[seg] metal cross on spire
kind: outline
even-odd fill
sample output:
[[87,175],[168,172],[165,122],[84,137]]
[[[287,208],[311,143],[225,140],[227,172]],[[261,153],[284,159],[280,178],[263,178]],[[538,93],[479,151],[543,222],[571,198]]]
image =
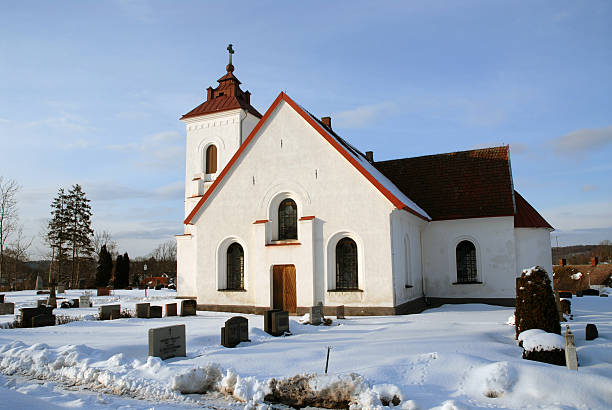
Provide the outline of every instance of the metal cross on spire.
[[233,48],[232,44],[229,44],[227,48],[229,55],[229,65],[232,65],[232,56],[235,52],[235,50]]

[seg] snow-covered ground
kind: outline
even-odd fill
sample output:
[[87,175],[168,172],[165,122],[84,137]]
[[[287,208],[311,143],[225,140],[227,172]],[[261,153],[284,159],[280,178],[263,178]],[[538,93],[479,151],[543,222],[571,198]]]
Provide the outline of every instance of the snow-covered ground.
[[[384,317],[349,317],[343,320],[333,319],[332,327],[298,324],[298,316],[290,319],[291,336],[275,338],[263,332],[262,316],[248,315],[250,341],[231,349],[220,346],[220,329],[231,313],[199,312],[197,316],[154,319],[91,320],[100,304],[115,302],[131,310],[140,300],[160,305],[177,301],[172,290],[149,290],[146,300],[143,290],[115,291],[112,297],[93,297],[94,308],[56,309],[54,314],[77,316],[86,319],[59,326],[33,329],[0,329],[0,408],[23,409],[84,408],[167,409],[193,407],[240,408],[258,405],[270,378],[286,378],[301,374],[318,374],[310,383],[318,386],[350,381],[359,406],[370,408],[380,405],[379,397],[395,394],[401,396],[400,407],[425,409],[514,408],[612,408],[612,298],[588,296],[571,299],[574,320],[568,322],[575,336],[580,367],[577,372],[560,367],[521,359],[522,350],[514,339],[514,327],[506,324],[514,309],[484,305],[448,305],[416,315]],[[148,329],[182,323],[186,325],[188,357],[163,360],[148,357]],[[6,301],[15,303],[17,308],[34,304],[39,297],[33,291],[6,293]],[[196,387],[207,382],[215,392],[207,394],[181,394],[193,388],[194,381]],[[596,323],[600,337],[592,341],[585,341],[586,323]],[[328,346],[332,346],[327,377],[322,376]],[[0,316],[0,323],[12,322],[13,315]],[[84,291],[68,291],[69,297],[76,297]]]

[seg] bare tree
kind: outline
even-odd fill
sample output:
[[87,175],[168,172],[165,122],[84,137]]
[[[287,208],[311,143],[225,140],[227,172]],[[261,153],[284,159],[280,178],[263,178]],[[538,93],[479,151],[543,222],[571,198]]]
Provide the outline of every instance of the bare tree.
[[25,263],[28,257],[28,251],[31,246],[33,241],[33,237],[25,237],[23,233],[23,228],[19,225],[14,241],[9,244],[7,250],[13,260],[13,267],[12,272],[13,274],[11,282],[11,271],[8,271],[9,284],[11,284],[12,289],[17,289],[16,285],[19,279],[24,280],[25,278],[18,278],[19,266]]
[[95,252],[99,253],[103,245],[105,245],[107,250],[111,255],[114,259],[118,254],[118,247],[117,242],[113,240],[110,232],[104,230],[102,231],[95,231],[92,243]]
[[18,217],[17,212],[17,202],[16,195],[20,188],[16,181],[9,179],[4,179],[4,177],[0,176],[0,283],[2,283],[4,276],[5,248],[9,239],[14,232],[17,226],[17,221]]

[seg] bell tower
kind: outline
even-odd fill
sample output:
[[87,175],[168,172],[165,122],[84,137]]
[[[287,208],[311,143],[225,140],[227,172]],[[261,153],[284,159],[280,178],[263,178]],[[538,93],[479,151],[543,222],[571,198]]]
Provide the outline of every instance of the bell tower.
[[217,80],[219,84],[216,88],[208,87],[205,101],[201,104],[181,117],[186,126],[186,168],[185,191],[185,216],[187,216],[227,164],[262,116],[250,103],[250,91],[243,91],[240,87],[241,83],[233,73],[232,56],[235,52],[231,43],[227,48],[229,55],[229,62],[226,68],[226,74]]

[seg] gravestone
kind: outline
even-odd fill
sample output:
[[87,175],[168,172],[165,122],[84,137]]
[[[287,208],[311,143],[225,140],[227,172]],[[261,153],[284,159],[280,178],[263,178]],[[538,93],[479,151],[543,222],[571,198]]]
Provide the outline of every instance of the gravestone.
[[57,285],[57,293],[60,294],[60,293],[63,294],[65,293],[65,286],[63,285]]
[[79,296],[79,307],[83,308],[90,307],[91,307],[90,295],[83,295],[81,296]]
[[608,294],[604,293],[600,293],[600,295],[598,296],[603,297],[608,297]]
[[564,336],[565,338],[565,349],[566,367],[571,370],[577,370],[578,366],[576,349],[575,345],[574,336],[571,332],[569,326],[566,326],[566,331]]
[[572,296],[572,292],[562,291],[560,291],[559,294],[560,298],[566,298],[571,299],[573,295]]
[[150,303],[138,303],[135,305],[136,311],[136,317],[139,318],[149,318],[150,316]]
[[10,314],[14,314],[14,303],[6,302],[4,303],[0,303],[0,315]]
[[4,303],[5,301],[5,296],[4,294],[0,294],[0,303]]
[[70,299],[72,300],[72,307],[75,308],[79,308],[80,306],[80,299],[78,298],[74,299]]
[[583,297],[583,291],[581,290],[577,291],[576,292],[576,297]]
[[32,318],[36,316],[43,315],[52,315],[53,309],[52,307],[48,307],[44,305],[39,307],[32,307],[20,308],[20,322],[22,327],[28,328],[32,326]]
[[586,340],[593,340],[597,338],[598,336],[598,332],[597,328],[595,324],[587,324],[586,327]]
[[340,305],[342,306],[337,306],[336,311],[336,315],[337,319],[345,319],[345,312],[344,305]]
[[106,287],[101,287],[103,288],[97,288],[97,296],[110,296],[110,288]]
[[39,275],[38,274],[36,281],[35,290],[43,290],[43,280],[41,276]]
[[100,320],[109,320],[111,319],[111,315],[114,310],[120,311],[120,306],[119,304],[116,304],[112,305],[104,305],[99,307],[99,314]]
[[67,300],[63,300],[65,301],[61,301],[60,306],[60,308],[64,309],[68,309],[73,307],[72,304],[72,302]]
[[110,320],[114,320],[122,318],[121,317],[121,311],[118,309],[114,310],[112,310],[110,316]]
[[163,360],[174,357],[186,357],[186,348],[185,325],[181,324],[182,325],[177,325],[153,329],[149,329],[148,338],[149,336],[149,356],[159,357]]
[[322,323],[323,317],[323,306],[319,305],[318,306],[314,306],[310,308],[310,324],[313,325],[319,325]]
[[250,341],[248,338],[248,321],[245,317],[237,316],[231,318],[225,322],[225,326],[221,330],[221,344],[225,347],[233,348],[234,347],[241,342],[246,341]]
[[162,318],[162,306],[150,306],[149,315],[150,318]]
[[37,308],[42,306],[46,306],[48,305],[47,303],[47,299],[38,299],[37,302]]
[[53,283],[50,287],[50,291],[49,296],[47,300],[47,305],[49,305],[55,307],[57,306],[56,291],[55,285]]
[[49,326],[55,326],[56,320],[56,316],[51,314],[43,314],[32,317],[31,322],[31,327],[33,328]]
[[556,291],[554,292],[555,298],[555,302],[557,307],[559,319],[560,322],[566,321],[565,320],[563,316],[563,312],[561,304],[560,296],[558,291]]
[[287,311],[283,311],[279,309],[271,309],[264,312],[264,331],[269,334],[275,336],[280,336],[289,331],[289,315]]
[[197,305],[196,301],[191,299],[181,300],[181,316],[189,316],[196,315],[196,311]]
[[599,296],[599,290],[595,289],[585,289],[582,291],[583,295],[588,296]]
[[166,309],[166,316],[169,317],[173,316],[177,316],[177,304],[175,303],[170,303],[165,305]]

